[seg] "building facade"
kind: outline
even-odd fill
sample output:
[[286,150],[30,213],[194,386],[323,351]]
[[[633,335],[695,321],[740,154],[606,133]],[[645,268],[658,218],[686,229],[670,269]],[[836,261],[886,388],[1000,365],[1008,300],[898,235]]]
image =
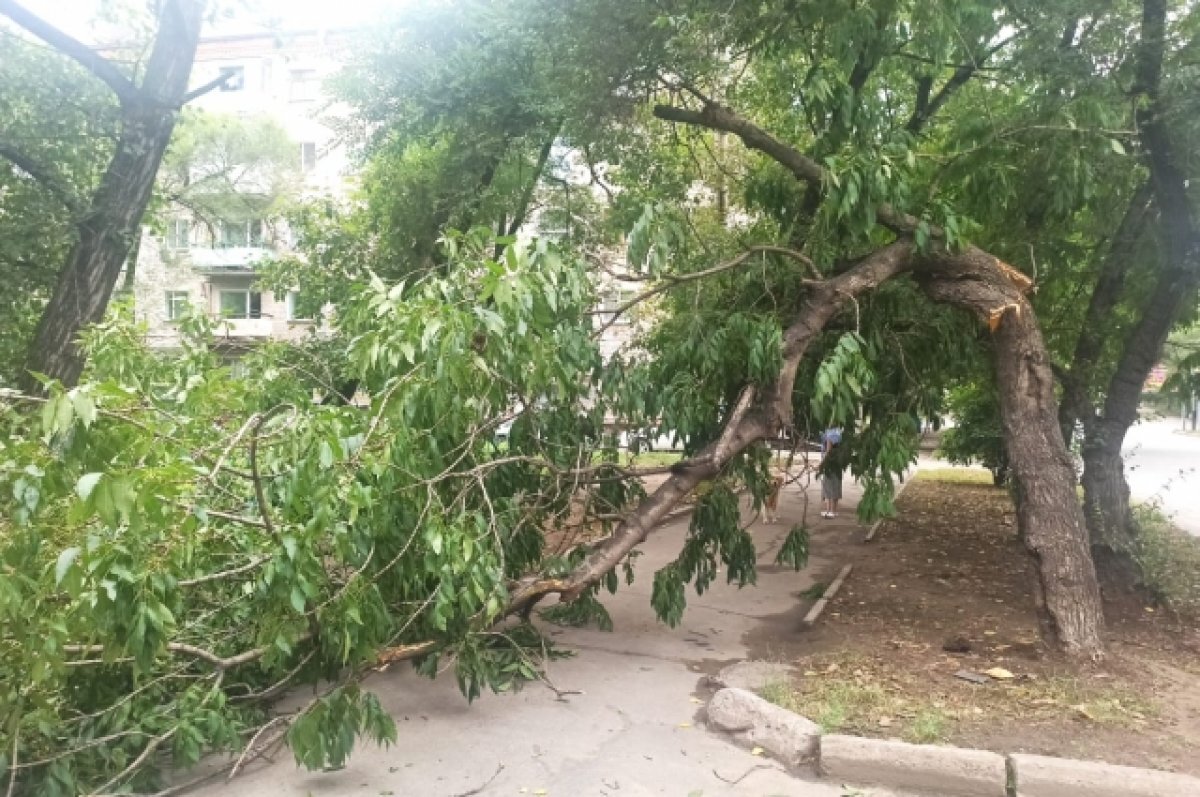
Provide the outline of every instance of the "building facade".
[[[144,227],[138,250],[132,286],[136,316],[147,324],[149,345],[170,350],[179,344],[177,321],[186,310],[216,319],[218,335],[230,343],[245,346],[269,339],[299,340],[321,326],[320,311],[304,307],[296,290],[280,295],[256,287],[258,265],[268,258],[289,252],[295,243],[284,219],[241,213],[231,218],[204,218],[181,203],[173,202],[165,214],[164,228]],[[190,83],[194,89],[223,76],[226,81],[189,105],[210,114],[246,120],[269,119],[283,129],[294,152],[298,180],[295,199],[319,197],[343,198],[352,178],[345,148],[320,116],[331,110],[322,85],[339,68],[350,37],[343,31],[312,31],[286,33],[268,32],[209,37],[200,42]],[[248,195],[255,191],[253,175],[246,182]]]

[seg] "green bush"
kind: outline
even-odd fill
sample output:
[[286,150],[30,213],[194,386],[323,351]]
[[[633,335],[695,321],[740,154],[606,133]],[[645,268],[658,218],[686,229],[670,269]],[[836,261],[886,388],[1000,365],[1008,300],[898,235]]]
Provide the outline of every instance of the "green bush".
[[1200,538],[1192,536],[1175,526],[1156,508],[1144,505],[1134,508],[1134,517],[1139,531],[1134,552],[1134,559],[1140,570],[1143,585],[1165,604],[1181,614],[1200,617]]
[[997,392],[990,384],[976,383],[957,388],[950,393],[948,408],[955,419],[956,425],[944,431],[938,453],[954,464],[967,465],[980,464],[992,473],[993,481],[997,486],[1006,484],[1011,473],[1008,458],[1004,445]]

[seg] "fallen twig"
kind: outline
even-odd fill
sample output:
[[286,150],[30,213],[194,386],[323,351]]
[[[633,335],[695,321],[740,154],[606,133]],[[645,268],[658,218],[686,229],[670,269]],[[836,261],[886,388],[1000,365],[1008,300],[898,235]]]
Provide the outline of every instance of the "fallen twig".
[[504,763],[499,763],[495,772],[483,783],[476,787],[469,790],[452,795],[452,797],[469,797],[480,793],[492,783],[498,776],[504,768]]
[[[280,715],[267,722],[257,731],[234,764],[225,781],[230,781],[237,775],[250,754],[254,749],[261,736],[269,729],[282,722],[286,725],[294,719],[295,715]],[[272,745],[275,740],[263,746],[259,752],[263,752]],[[257,758],[257,754],[253,757]]]
[[751,774],[756,771],[764,769],[773,769],[773,765],[764,763],[753,766],[739,777],[735,779],[730,779],[723,777],[714,767],[713,774],[719,779],[728,784],[735,785],[739,783]]

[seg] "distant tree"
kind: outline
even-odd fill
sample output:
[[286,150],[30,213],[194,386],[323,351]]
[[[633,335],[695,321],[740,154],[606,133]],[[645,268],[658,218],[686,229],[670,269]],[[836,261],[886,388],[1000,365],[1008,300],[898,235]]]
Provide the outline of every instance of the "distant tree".
[[[117,131],[110,161],[92,190],[76,203],[78,209],[73,222],[75,238],[39,322],[27,357],[20,383],[29,390],[38,388],[35,373],[73,385],[81,374],[84,360],[75,342],[84,327],[101,319],[128,255],[137,238],[142,217],[152,196],[155,177],[182,105],[189,99],[187,87],[206,5],[205,0],[166,0],[158,6],[156,38],[141,74],[134,77],[92,49],[45,22],[13,0],[0,0],[0,13],[59,51],[62,57],[74,60],[110,89],[119,104]],[[59,181],[52,172],[38,166],[25,172],[48,184]],[[0,155],[10,161],[24,160],[24,153],[13,147]]]
[[187,110],[182,116],[163,161],[158,180],[158,193],[168,213],[184,213],[215,236],[220,223],[261,219],[269,221],[281,219],[299,202],[302,184],[299,147],[276,120],[266,116],[243,117]]
[[77,237],[76,224],[86,210],[86,199],[111,155],[117,127],[117,107],[111,96],[76,63],[59,57],[42,46],[15,35],[0,35],[0,273],[7,288],[0,300],[0,384],[14,386],[25,362],[35,326],[55,283],[60,268]]

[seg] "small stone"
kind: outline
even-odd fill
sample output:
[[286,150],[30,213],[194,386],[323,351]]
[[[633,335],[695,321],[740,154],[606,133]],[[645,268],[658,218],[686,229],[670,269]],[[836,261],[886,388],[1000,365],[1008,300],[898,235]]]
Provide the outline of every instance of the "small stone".
[[956,635],[945,640],[943,644],[942,649],[947,652],[964,654],[971,652],[972,648],[970,641],[964,635]]

